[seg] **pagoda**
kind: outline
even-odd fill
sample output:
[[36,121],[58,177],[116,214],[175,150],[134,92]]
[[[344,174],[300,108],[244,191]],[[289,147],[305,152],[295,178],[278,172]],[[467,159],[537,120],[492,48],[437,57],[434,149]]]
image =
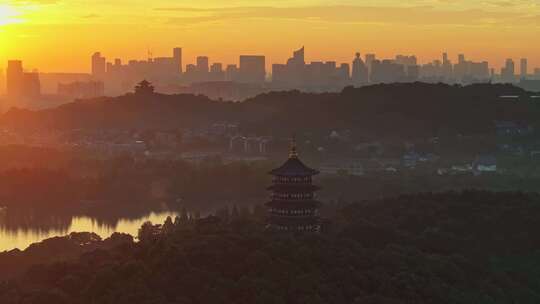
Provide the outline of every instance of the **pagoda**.
[[293,137],[288,160],[283,165],[269,172],[273,177],[273,184],[267,189],[272,192],[270,201],[266,203],[268,216],[267,221],[267,229],[275,231],[304,232],[320,232],[321,227],[319,215],[319,210],[320,204],[315,197],[315,192],[321,188],[312,184],[312,177],[320,172],[306,166],[298,157],[295,140]]

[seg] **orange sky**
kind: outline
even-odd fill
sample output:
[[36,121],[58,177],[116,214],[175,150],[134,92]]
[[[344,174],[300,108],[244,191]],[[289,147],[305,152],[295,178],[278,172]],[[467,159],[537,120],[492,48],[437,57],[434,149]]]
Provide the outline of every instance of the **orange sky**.
[[461,51],[474,60],[489,60],[492,66],[499,67],[508,56],[517,61],[522,57],[529,57],[530,69],[540,65],[540,0],[503,1],[499,0],[476,1],[470,0],[411,0],[407,1],[387,0],[370,1],[352,0],[260,0],[256,1],[236,0],[216,0],[194,1],[162,0],[147,1],[136,0],[0,0],[0,68],[4,66],[7,59],[24,59],[26,68],[37,68],[41,71],[89,72],[91,53],[100,51],[108,58],[145,59],[149,48],[155,56],[168,56],[174,46],[184,47],[184,64],[193,62],[196,55],[208,55],[213,62],[236,63],[240,54],[265,54],[268,62],[284,62],[294,49],[306,45],[306,60],[335,60],[339,62],[350,62],[356,51],[377,53],[381,57],[392,57],[396,54],[416,54],[422,63],[440,57],[441,52],[448,51],[453,61]]

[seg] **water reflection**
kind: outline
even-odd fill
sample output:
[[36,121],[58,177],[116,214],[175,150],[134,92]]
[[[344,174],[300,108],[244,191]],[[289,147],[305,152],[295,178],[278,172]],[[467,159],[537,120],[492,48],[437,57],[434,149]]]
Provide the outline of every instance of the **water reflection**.
[[100,219],[87,216],[49,215],[40,214],[37,212],[27,212],[16,213],[0,211],[0,251],[10,250],[16,248],[23,250],[33,243],[41,241],[45,239],[57,236],[63,236],[73,232],[93,232],[99,235],[103,238],[109,237],[113,232],[127,233],[136,236],[139,228],[146,221],[150,221],[154,223],[163,223],[168,216],[175,217],[179,214],[171,211],[151,212],[138,217],[109,219]]

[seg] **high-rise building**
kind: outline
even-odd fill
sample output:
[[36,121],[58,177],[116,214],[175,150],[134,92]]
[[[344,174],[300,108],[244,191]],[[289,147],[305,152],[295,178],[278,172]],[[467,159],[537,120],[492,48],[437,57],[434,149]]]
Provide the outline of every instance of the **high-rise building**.
[[528,62],[527,58],[522,58],[520,61],[520,75],[521,79],[526,79],[528,74]]
[[223,70],[223,68],[222,63],[213,63],[210,67],[209,80],[214,81],[221,81],[225,80],[225,73]]
[[418,65],[409,65],[411,66],[407,66],[407,72],[406,70],[407,76],[407,80],[411,82],[418,81],[418,80],[420,77],[420,66]]
[[239,76],[241,82],[248,83],[264,83],[266,78],[265,61],[265,56],[241,55],[239,61],[240,61],[239,70],[240,75]]
[[173,49],[173,53],[174,63],[176,67],[177,71],[177,73],[181,74],[183,72],[182,63],[182,48],[181,48],[178,47]]
[[302,48],[293,52],[293,57],[288,59],[286,65],[278,64],[274,64],[272,67],[272,82],[276,85],[290,87],[298,87],[306,85],[306,67],[304,54],[305,50],[303,46]]
[[350,84],[351,74],[351,69],[349,64],[347,63],[343,63],[336,69],[335,76],[335,80],[336,84],[331,81],[331,84],[333,84],[337,86],[345,86]]
[[28,73],[24,72],[23,67],[22,61],[18,60],[8,60],[7,77],[7,95],[11,97],[39,97],[41,93],[41,87],[39,79],[39,73],[35,71]]
[[464,54],[459,54],[458,57],[458,63],[454,65],[453,70],[454,78],[459,82],[464,82],[464,81],[470,73],[470,66],[469,62],[466,61],[465,56]]
[[413,55],[414,56],[397,55],[395,59],[395,63],[403,65],[407,67],[408,66],[413,66],[417,65],[417,57]]
[[32,71],[34,72],[27,73],[23,73],[23,91],[22,95],[25,97],[36,98],[34,97],[39,97],[41,94],[41,86],[39,77],[39,73],[36,71]]
[[367,84],[369,80],[369,74],[367,66],[364,63],[360,56],[360,53],[356,53],[356,57],[353,61],[352,68],[352,76],[351,74],[352,81],[354,85],[359,86]]
[[5,92],[5,79],[6,81],[5,77],[4,72],[1,68],[0,71],[0,95],[4,94]]
[[447,53],[443,53],[443,59],[441,69],[442,69],[440,75],[443,78],[441,79],[447,80],[451,79],[453,74],[453,67],[451,61],[450,61]]
[[18,60],[9,60],[8,63],[6,75],[6,86],[7,92],[6,92],[8,96],[17,97],[21,95],[23,91],[24,73],[22,63],[22,61]]
[[305,63],[305,49],[303,46],[302,48],[293,52],[293,57],[290,59],[288,60],[294,62],[295,64],[304,65]]
[[507,59],[505,65],[506,66],[501,69],[501,79],[502,81],[507,83],[511,83],[515,82],[515,65],[513,60],[511,59]]
[[239,71],[237,65],[233,64],[229,64],[231,65],[227,65],[225,73],[225,79],[228,81],[237,81],[239,76],[238,77]]
[[210,73],[219,73],[223,72],[222,64],[220,63],[213,63],[210,67]]
[[365,63],[368,69],[368,77],[370,82],[371,82],[372,64],[376,59],[376,55],[374,54],[366,54],[365,57]]
[[482,62],[470,62],[469,65],[469,75],[471,79],[478,81],[487,81],[490,77],[490,73],[489,64],[486,60]]
[[99,79],[103,79],[105,75],[106,71],[106,58],[101,56],[101,52],[97,52],[92,55],[92,74],[95,78]]
[[395,63],[394,60],[384,60],[380,61],[376,60],[372,62],[372,69],[370,78],[370,82],[375,83],[389,83],[402,82],[406,80],[406,75],[405,66],[400,64]]
[[206,56],[198,56],[196,60],[197,64],[196,62],[197,69],[199,73],[208,73],[209,71],[209,58]]

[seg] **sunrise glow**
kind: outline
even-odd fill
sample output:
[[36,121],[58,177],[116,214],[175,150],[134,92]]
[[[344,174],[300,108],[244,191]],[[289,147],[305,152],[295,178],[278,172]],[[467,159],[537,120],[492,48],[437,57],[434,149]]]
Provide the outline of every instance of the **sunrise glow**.
[[540,33],[540,3],[533,1],[438,1],[433,0],[395,1],[348,1],[344,0],[292,1],[227,1],[181,2],[168,0],[146,1],[92,1],[92,6],[85,2],[69,0],[61,1],[50,0],[26,1],[4,0],[0,7],[0,41],[4,45],[0,53],[0,68],[8,58],[24,58],[27,66],[45,71],[89,72],[89,56],[95,51],[101,51],[109,57],[145,59],[149,50],[158,55],[166,55],[174,45],[184,47],[185,63],[192,63],[197,55],[206,55],[215,61],[235,63],[239,53],[264,53],[270,62],[286,61],[292,49],[306,45],[306,60],[323,60],[350,61],[357,50],[363,53],[374,52],[383,56],[392,56],[396,54],[416,54],[422,62],[432,61],[446,51],[454,57],[463,52],[470,58],[488,60],[495,68],[503,65],[506,58],[529,57],[531,65],[539,65],[540,43],[537,38]]

